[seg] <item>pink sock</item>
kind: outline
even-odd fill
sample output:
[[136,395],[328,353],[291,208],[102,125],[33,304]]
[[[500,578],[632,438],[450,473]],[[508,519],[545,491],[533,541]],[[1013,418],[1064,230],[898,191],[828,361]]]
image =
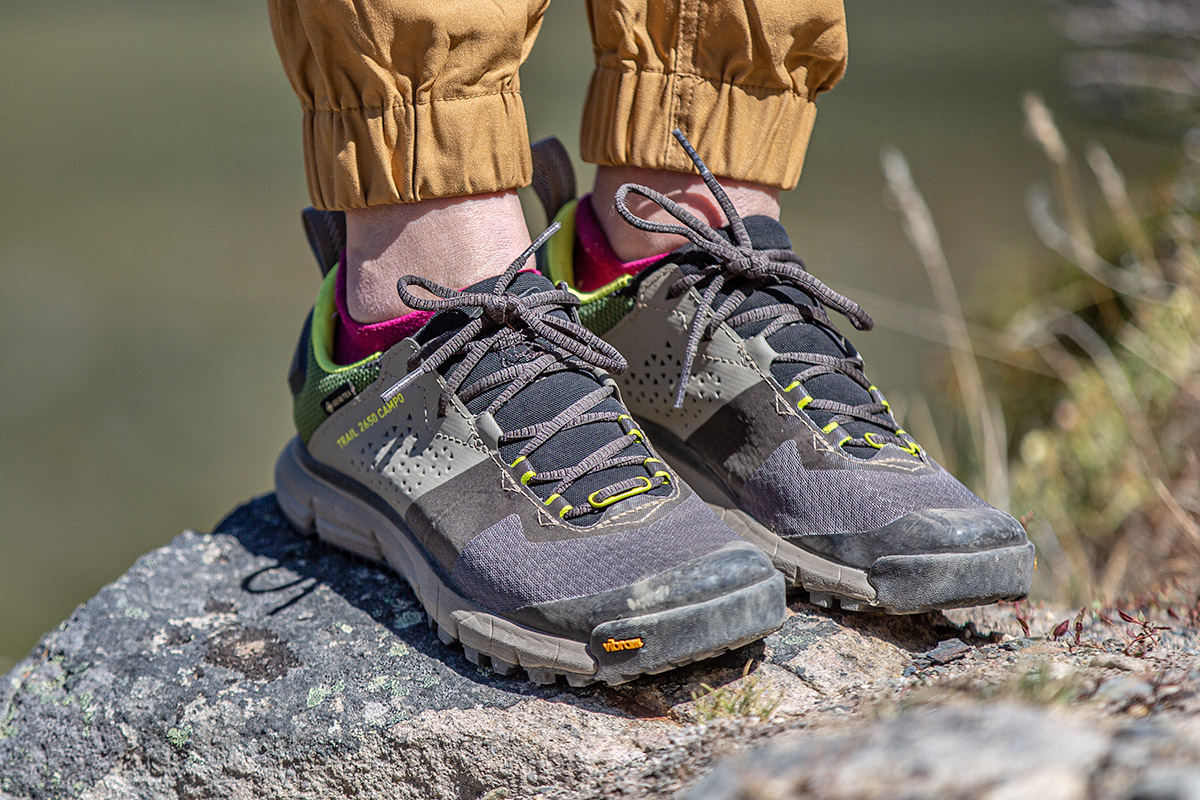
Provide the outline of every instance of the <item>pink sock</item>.
[[621,261],[610,245],[591,203],[592,194],[588,194],[579,200],[575,211],[576,243],[574,250],[574,276],[575,288],[587,292],[594,291],[627,274],[635,274],[664,257],[664,253],[627,262]]
[[336,286],[336,302],[338,321],[335,332],[334,354],[336,364],[343,365],[355,363],[377,352],[384,352],[403,339],[416,333],[434,314],[430,311],[414,311],[391,320],[375,323],[361,324],[353,320],[349,313],[346,298],[346,269],[343,255]]

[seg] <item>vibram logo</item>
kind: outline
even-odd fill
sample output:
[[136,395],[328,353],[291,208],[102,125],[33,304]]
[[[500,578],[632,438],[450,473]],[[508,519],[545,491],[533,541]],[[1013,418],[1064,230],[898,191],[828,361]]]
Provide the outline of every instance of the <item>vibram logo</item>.
[[606,652],[611,652],[640,649],[644,646],[644,642],[640,637],[620,640],[616,640],[611,637],[602,644]]

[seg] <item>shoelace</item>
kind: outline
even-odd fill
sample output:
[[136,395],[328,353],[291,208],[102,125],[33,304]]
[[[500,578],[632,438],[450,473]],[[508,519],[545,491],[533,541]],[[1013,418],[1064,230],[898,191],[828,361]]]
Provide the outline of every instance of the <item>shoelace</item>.
[[[842,313],[858,331],[874,328],[874,321],[858,304],[832,289],[808,271],[799,256],[787,249],[755,249],[743,221],[729,197],[683,133],[677,128],[673,133],[686,152],[728,220],[733,242],[666,196],[640,184],[622,184],[615,196],[616,209],[629,224],[644,231],[683,236],[715,260],[680,277],[667,290],[673,298],[694,287],[701,292],[699,305],[691,323],[674,406],[681,408],[700,342],[711,337],[723,322],[735,329],[748,324],[768,322],[761,333],[765,338],[792,324],[816,324],[844,342],[823,307],[828,307]],[[856,419],[885,430],[885,434],[866,433],[863,437],[845,436],[839,443],[879,448],[890,441],[915,454],[919,446],[897,425],[881,392],[866,377],[861,356],[837,357],[807,352],[779,352],[774,361],[803,365],[783,391],[788,392],[820,375],[839,374],[852,379],[871,395],[872,402],[855,405],[805,394],[798,407],[833,415],[824,428],[827,433],[845,422]],[[815,301],[813,305],[775,303],[740,312],[736,311],[755,290],[782,284],[797,287]],[[650,199],[682,224],[654,222],[633,214],[625,202],[630,192]],[[721,289],[730,286],[730,293],[717,305]]]
[[[557,288],[521,297],[507,291],[519,270],[560,226],[556,222],[509,265],[490,292],[456,291],[422,277],[409,275],[398,280],[398,295],[412,309],[437,312],[460,309],[476,316],[463,327],[442,334],[427,342],[409,363],[409,373],[382,393],[383,400],[390,400],[423,375],[436,371],[461,352],[464,357],[445,375],[438,403],[439,416],[445,414],[454,394],[465,404],[498,386],[507,386],[484,409],[492,414],[536,380],[554,373],[594,366],[609,372],[622,373],[628,366],[620,353],[581,324],[576,311],[581,301],[561,284]],[[511,467],[527,464],[520,481],[525,484],[555,483],[546,506],[565,494],[571,485],[590,472],[628,466],[643,466],[649,475],[624,479],[589,495],[587,505],[565,505],[558,515],[565,520],[586,515],[626,498],[655,489],[671,480],[667,471],[651,467],[659,461],[644,454],[620,454],[643,439],[627,413],[591,410],[616,393],[613,385],[603,383],[546,422],[502,432],[500,443],[526,440]],[[625,432],[573,466],[538,472],[528,467],[528,457],[561,430],[597,422],[617,422]],[[471,372],[489,352],[513,350],[523,346],[529,357],[463,385]],[[419,297],[409,289],[415,284],[436,297]]]

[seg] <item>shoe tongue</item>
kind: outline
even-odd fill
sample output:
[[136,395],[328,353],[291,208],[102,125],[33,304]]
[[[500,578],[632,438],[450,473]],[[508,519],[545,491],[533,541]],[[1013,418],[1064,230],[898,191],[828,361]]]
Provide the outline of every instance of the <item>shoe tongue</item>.
[[[533,293],[554,289],[554,284],[537,270],[531,269],[526,269],[516,273],[506,292],[520,296],[526,296]],[[480,281],[465,288],[463,292],[478,293],[493,292],[501,276],[493,276]]]
[[[767,216],[759,215],[743,218],[743,223],[751,239],[752,245],[757,249],[792,249],[792,242],[784,227],[779,221]],[[726,237],[732,239],[732,229],[728,227],[722,230]]]
[[[547,422],[587,394],[599,388],[600,382],[588,368],[541,376],[495,411],[495,420],[502,430],[510,431]],[[617,422],[595,422],[561,430],[529,456],[530,467],[540,472],[575,466],[585,458],[625,433]],[[590,494],[628,478],[648,475],[642,466],[628,466],[590,472],[574,483],[565,494],[566,501],[576,506],[585,505]],[[462,386],[467,386],[487,375],[538,356],[542,351],[527,344],[486,355],[470,372]],[[454,309],[437,313],[416,336],[423,343],[442,333],[461,327],[479,314],[477,309]],[[521,297],[555,289],[554,284],[537,271],[525,270],[516,274],[506,292]],[[465,405],[472,414],[479,414],[506,388],[505,384],[474,398]],[[496,275],[461,290],[470,293],[493,293],[499,279]],[[508,464],[515,460],[525,440],[501,444],[500,455]],[[589,411],[625,413],[624,407],[610,396]],[[641,444],[634,444],[621,453],[626,456],[638,455],[640,459],[650,458],[650,453]],[[544,500],[550,496],[554,484],[532,484],[533,491]],[[461,356],[447,362],[439,371],[445,376],[461,361]],[[577,524],[588,525],[599,519],[601,514],[591,514],[577,519]],[[647,494],[655,496],[669,494],[671,487],[664,485]],[[567,319],[566,309],[550,311],[551,315]],[[545,350],[556,352],[547,343]]]
[[[767,341],[775,351],[812,353],[834,357],[850,357],[857,353],[848,340],[818,325],[806,323],[795,323],[785,327],[768,337]],[[874,402],[871,394],[849,377],[837,373],[820,375],[805,382],[804,389],[815,398],[838,401],[852,406]],[[812,306],[817,305],[813,297],[797,287],[782,283],[753,291],[736,310],[735,314],[779,303]],[[742,219],[754,249],[792,249],[791,240],[783,226],[776,219],[756,214]],[[691,243],[674,252],[678,259],[666,260],[680,265],[685,272],[711,262],[712,258]],[[772,376],[783,386],[788,386],[805,367],[801,364],[777,360],[771,364]],[[842,424],[840,429],[857,438],[868,432],[891,433],[878,426],[856,420]],[[767,327],[769,321],[741,325],[735,331],[744,338],[751,338]],[[857,457],[869,459],[879,452],[874,447],[846,447]],[[827,412],[806,410],[810,417],[819,425],[825,425],[834,415]],[[732,228],[728,225],[717,232],[733,242]],[[714,304],[719,305],[730,292],[722,290]]]
[[[422,344],[449,330],[460,328],[480,313],[478,308],[472,309],[452,309],[436,313],[416,335],[416,340]],[[555,289],[553,283],[536,270],[522,270],[515,275],[506,292],[521,297]],[[460,290],[465,293],[493,293],[501,276],[492,276]],[[555,311],[552,315],[566,317],[566,311]]]

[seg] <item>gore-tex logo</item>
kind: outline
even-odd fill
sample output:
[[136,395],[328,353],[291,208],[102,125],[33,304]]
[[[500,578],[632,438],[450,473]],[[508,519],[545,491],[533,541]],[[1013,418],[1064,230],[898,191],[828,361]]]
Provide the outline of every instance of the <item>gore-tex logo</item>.
[[334,389],[331,393],[321,400],[321,406],[327,415],[332,415],[336,410],[350,401],[354,397],[356,393],[351,383],[346,382]]

